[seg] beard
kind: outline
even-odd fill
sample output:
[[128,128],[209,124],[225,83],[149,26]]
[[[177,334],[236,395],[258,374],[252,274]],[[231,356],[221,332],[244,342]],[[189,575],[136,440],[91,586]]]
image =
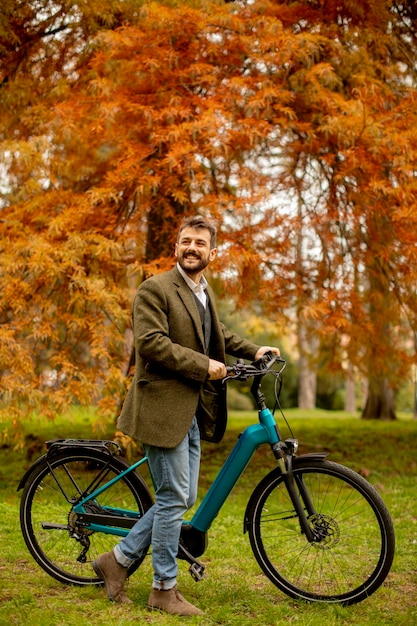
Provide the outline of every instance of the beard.
[[177,258],[179,264],[186,274],[190,275],[190,276],[198,273],[204,270],[207,266],[209,262],[209,259],[200,255],[196,253],[192,253],[186,252]]

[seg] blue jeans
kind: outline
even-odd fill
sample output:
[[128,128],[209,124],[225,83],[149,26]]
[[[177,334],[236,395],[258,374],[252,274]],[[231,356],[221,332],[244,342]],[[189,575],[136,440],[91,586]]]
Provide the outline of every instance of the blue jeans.
[[149,468],[155,485],[155,503],[135,525],[114,549],[116,560],[126,568],[135,560],[140,558],[144,550],[152,543],[153,588],[167,590],[175,587],[178,568],[176,556],[177,556],[180,533],[184,514],[196,502],[198,485],[200,458],[200,435],[196,418],[194,418],[188,433],[184,439],[176,448],[170,449],[144,445],[145,453],[148,457]]

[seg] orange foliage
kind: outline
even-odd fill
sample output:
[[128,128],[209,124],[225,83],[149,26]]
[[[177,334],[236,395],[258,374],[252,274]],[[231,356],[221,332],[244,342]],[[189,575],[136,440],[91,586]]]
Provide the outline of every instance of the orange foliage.
[[[334,358],[342,360],[340,336],[348,337],[347,351],[351,362],[390,377],[393,361],[400,376],[407,353],[405,318],[416,330],[416,160],[415,51],[405,29],[417,26],[412,3],[402,3],[407,19],[400,19],[389,0],[329,0],[291,3],[269,0],[250,3],[147,2],[102,0],[76,5],[69,0],[57,4],[43,0],[44,11],[29,17],[30,5],[13,12],[13,1],[4,3],[0,114],[0,165],[4,181],[1,211],[0,330],[1,387],[6,409],[62,410],[71,402],[101,402],[109,414],[116,408],[124,389],[125,339],[133,290],[143,275],[168,268],[179,216],[200,210],[219,222],[221,251],[214,270],[225,277],[227,292],[243,304],[260,298],[271,317],[300,315],[315,333],[334,334],[338,347]],[[394,359],[387,369],[387,354]]]

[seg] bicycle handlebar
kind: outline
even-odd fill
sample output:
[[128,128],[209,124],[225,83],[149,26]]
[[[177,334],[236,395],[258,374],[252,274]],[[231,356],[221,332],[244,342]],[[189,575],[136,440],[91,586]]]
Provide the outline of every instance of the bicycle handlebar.
[[271,370],[273,365],[277,362],[281,363],[283,367],[278,371],[282,372],[286,365],[286,361],[278,355],[269,351],[259,359],[249,364],[245,364],[243,360],[239,359],[233,364],[231,366],[227,366],[227,375],[223,380],[224,383],[228,380],[236,380],[245,381],[252,377],[263,376]]

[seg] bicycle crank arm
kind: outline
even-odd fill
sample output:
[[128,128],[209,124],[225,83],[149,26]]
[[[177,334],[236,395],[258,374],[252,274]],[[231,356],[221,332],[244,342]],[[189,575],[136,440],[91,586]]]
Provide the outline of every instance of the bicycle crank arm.
[[178,558],[185,560],[190,563],[189,572],[194,580],[197,582],[203,579],[204,577],[205,566],[200,562],[180,543],[178,550]]

